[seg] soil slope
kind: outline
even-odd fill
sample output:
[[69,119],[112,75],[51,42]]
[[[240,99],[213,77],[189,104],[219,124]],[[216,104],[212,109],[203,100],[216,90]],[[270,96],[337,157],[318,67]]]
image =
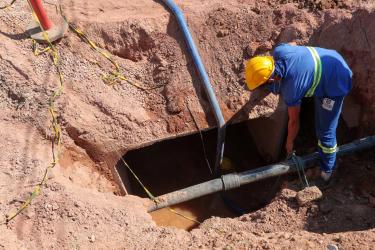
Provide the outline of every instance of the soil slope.
[[[111,63],[94,51],[71,31],[56,46],[61,58],[61,68],[65,81],[63,96],[58,99],[56,111],[62,128],[62,148],[60,162],[49,175],[47,184],[40,195],[27,210],[8,225],[0,224],[0,247],[7,249],[74,248],[225,248],[325,248],[329,243],[345,248],[372,248],[375,244],[374,219],[374,163],[373,152],[345,160],[342,183],[325,195],[323,200],[300,208],[294,200],[295,188],[289,184],[265,209],[234,219],[212,218],[191,232],[170,228],[157,227],[143,205],[144,200],[131,196],[121,197],[113,176],[113,166],[125,152],[160,140],[193,132],[197,130],[187,106],[198,123],[200,130],[215,126],[214,118],[175,19],[159,1],[144,0],[136,1],[93,1],[63,0],[61,4],[69,20],[83,29],[90,39],[110,52],[123,69],[122,73],[133,83],[138,83],[152,90],[142,90],[124,81],[108,87],[101,78],[112,69]],[[249,92],[245,90],[243,76],[243,61],[254,55],[266,53],[280,42],[319,45],[339,50],[345,56],[354,72],[353,102],[360,106],[359,126],[362,136],[374,131],[375,108],[373,104],[375,75],[373,65],[375,54],[371,41],[375,40],[375,8],[369,1],[312,1],[256,0],[204,1],[175,1],[183,10],[206,67],[226,120],[231,122],[271,115],[280,103],[278,97],[261,91]],[[58,78],[49,54],[34,56],[32,43],[24,29],[32,19],[25,1],[17,1],[10,9],[0,10],[0,177],[0,214],[5,215],[17,208],[28,196],[51,161],[51,132],[48,108],[51,95],[58,85]],[[45,4],[49,14],[57,21],[53,0]]]

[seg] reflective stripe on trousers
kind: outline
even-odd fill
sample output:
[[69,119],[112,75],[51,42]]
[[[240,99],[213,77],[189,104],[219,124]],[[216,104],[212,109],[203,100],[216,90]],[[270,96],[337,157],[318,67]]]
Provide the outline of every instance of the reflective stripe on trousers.
[[337,144],[336,144],[332,147],[327,147],[323,146],[321,142],[320,141],[319,139],[318,141],[318,145],[322,151],[323,153],[327,154],[331,154],[336,152],[337,148]]
[[318,149],[320,157],[320,166],[322,170],[326,172],[330,172],[334,170],[336,163],[336,155],[337,147],[336,136],[336,132],[344,98],[344,95],[339,97],[326,98],[320,97],[315,97],[315,123],[316,135],[318,139]]

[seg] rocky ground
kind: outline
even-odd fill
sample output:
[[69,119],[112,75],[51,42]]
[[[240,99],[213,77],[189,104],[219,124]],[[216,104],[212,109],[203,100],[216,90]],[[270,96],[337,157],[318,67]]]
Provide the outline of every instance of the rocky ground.
[[[113,66],[70,31],[56,46],[61,57],[61,69],[65,80],[64,93],[58,100],[56,109],[62,129],[62,149],[59,163],[48,176],[48,181],[41,193],[27,210],[7,225],[1,224],[0,248],[8,249],[73,248],[232,248],[286,249],[325,248],[330,245],[345,249],[374,249],[375,241],[375,192],[373,184],[375,179],[374,151],[342,159],[340,163],[338,185],[323,192],[322,198],[300,206],[295,197],[299,187],[292,181],[286,182],[277,196],[261,210],[236,218],[210,218],[190,232],[174,228],[158,227],[146,211],[144,200],[133,196],[119,196],[120,191],[114,179],[113,168],[121,155],[132,149],[148,145],[156,141],[193,132],[196,128],[187,105],[201,129],[215,126],[215,121],[175,20],[159,1],[93,1],[63,0],[61,4],[69,20],[83,29],[90,39],[113,54],[127,79],[148,88],[157,87],[150,90],[142,90],[123,81],[110,87],[102,82],[102,74],[111,70]],[[316,45],[337,49],[344,55],[354,72],[354,87],[350,99],[353,109],[348,109],[346,123],[355,130],[355,137],[369,135],[374,132],[375,107],[372,101],[374,97],[375,72],[372,66],[375,59],[375,52],[372,42],[375,38],[375,8],[371,1],[343,0],[339,1],[321,0],[289,1],[279,0],[256,0],[204,1],[177,1],[184,12],[206,67],[226,120],[235,121],[271,115],[279,103],[278,97],[257,91],[252,93],[245,90],[243,75],[243,61],[254,55],[266,53],[278,42],[292,42]],[[25,1],[18,1],[10,8],[0,11],[0,148],[0,213],[4,216],[19,207],[36,185],[51,160],[49,98],[59,83],[49,53],[34,57],[32,43],[24,29],[32,19]],[[50,15],[57,21],[53,0],[45,4]]]

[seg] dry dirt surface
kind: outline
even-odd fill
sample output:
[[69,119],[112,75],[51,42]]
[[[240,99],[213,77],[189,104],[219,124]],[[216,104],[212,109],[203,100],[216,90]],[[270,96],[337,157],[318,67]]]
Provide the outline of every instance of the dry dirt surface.
[[[110,52],[122,68],[122,72],[132,83],[136,82],[152,90],[142,90],[124,81],[108,87],[101,77],[112,69],[112,64],[93,50],[71,31],[56,46],[60,56],[61,69],[65,82],[63,94],[57,101],[56,111],[62,131],[60,163],[50,172],[41,193],[24,212],[9,223],[0,225],[0,249],[86,249],[91,248],[160,249],[214,248],[239,249],[324,249],[337,246],[341,249],[375,249],[375,160],[373,151],[341,160],[338,175],[338,185],[323,192],[323,198],[300,207],[295,198],[299,186],[292,181],[287,182],[272,202],[260,210],[237,218],[211,218],[192,231],[157,226],[145,209],[145,200],[131,195],[121,196],[113,174],[114,164],[128,151],[161,140],[197,131],[187,105],[202,130],[216,125],[214,118],[175,19],[159,1],[148,0],[96,1],[64,0],[50,1],[44,5],[54,21],[58,18],[53,4],[61,4],[68,19],[83,30],[91,40]],[[231,122],[271,115],[280,103],[278,97],[261,91],[249,92],[244,88],[243,61],[254,55],[266,53],[280,42],[317,45],[337,49],[344,55],[354,72],[353,102],[360,105],[358,135],[368,135],[374,132],[375,108],[375,72],[373,67],[375,60],[375,7],[371,0],[306,0],[302,1],[274,0],[175,1],[183,10],[200,52],[226,120]],[[18,0],[11,8],[0,11],[0,214],[2,218],[18,208],[28,197],[51,161],[51,118],[48,110],[50,97],[60,83],[48,52],[38,56],[33,55],[33,44],[25,30],[32,17],[25,1]],[[0,0],[0,6],[7,2]]]

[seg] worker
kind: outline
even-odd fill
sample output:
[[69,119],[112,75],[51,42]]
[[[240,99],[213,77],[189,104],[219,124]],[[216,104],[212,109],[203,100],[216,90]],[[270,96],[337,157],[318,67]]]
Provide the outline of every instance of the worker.
[[314,97],[315,107],[315,128],[316,132],[318,149],[320,158],[320,181],[326,184],[330,181],[333,172],[336,166],[336,153],[337,149],[336,130],[343,103],[344,97],[348,94],[352,87],[352,72],[342,56],[334,50],[327,49],[316,47],[310,47],[287,44],[280,44],[274,50],[271,56],[257,56],[252,58],[246,62],[245,71],[245,79],[248,87],[251,91],[260,86],[265,86],[275,94],[281,94],[282,98],[288,107],[288,133],[285,148],[288,155],[293,154],[293,145],[299,129],[299,117],[302,97]]

